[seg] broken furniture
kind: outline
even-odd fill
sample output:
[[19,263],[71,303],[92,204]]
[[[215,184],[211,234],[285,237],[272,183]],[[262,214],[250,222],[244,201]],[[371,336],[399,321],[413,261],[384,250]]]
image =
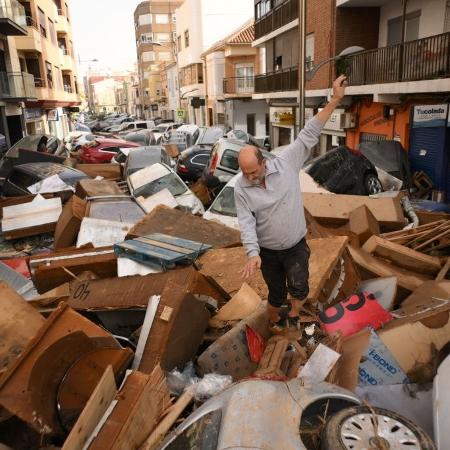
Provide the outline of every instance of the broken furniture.
[[202,254],[212,246],[205,244],[158,233],[154,233],[149,235],[134,239],[131,239],[114,245],[114,250],[118,257],[125,257],[150,266],[163,271],[173,268],[178,264],[188,264],[193,262]]
[[82,410],[108,365],[112,366],[118,381],[132,359],[132,350],[122,349],[115,339],[109,333],[78,314],[65,304],[61,304],[43,324],[21,354],[7,369],[0,380],[0,404],[29,424],[41,434],[62,435],[69,430]]

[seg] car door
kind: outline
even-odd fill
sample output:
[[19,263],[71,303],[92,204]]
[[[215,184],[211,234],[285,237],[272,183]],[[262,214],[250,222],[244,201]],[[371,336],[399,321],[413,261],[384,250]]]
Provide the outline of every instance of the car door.
[[210,156],[209,152],[204,152],[206,153],[200,153],[196,155],[193,156],[190,160],[191,166],[193,171],[197,176],[201,175],[209,160],[209,156]]

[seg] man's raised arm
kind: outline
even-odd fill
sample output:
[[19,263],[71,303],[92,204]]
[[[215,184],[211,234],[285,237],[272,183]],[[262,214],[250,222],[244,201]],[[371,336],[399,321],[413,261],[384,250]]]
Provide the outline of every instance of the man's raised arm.
[[300,170],[309,157],[311,149],[318,143],[320,135],[324,126],[345,95],[346,77],[342,75],[333,82],[333,95],[329,103],[318,113],[310,120],[306,124],[304,128],[300,132],[295,142],[292,144],[281,153],[280,157],[288,159],[293,166]]

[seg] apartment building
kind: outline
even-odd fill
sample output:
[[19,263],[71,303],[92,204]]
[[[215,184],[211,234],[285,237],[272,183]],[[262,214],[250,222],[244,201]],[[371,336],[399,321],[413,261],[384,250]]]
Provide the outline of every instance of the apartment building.
[[181,0],[152,0],[142,2],[138,5],[134,13],[139,81],[139,95],[140,101],[138,115],[145,118],[161,117],[163,110],[167,111],[162,93],[161,72],[160,66],[163,62],[167,63],[174,62],[176,58],[175,51],[175,9],[182,4]]
[[91,73],[87,75],[85,82],[89,105],[89,109],[96,114],[117,113],[126,113],[137,117],[137,110],[139,102],[138,81],[138,77],[136,73],[128,72],[111,74]]
[[255,91],[252,97],[256,100],[268,99],[269,104],[269,125],[272,144],[273,147],[289,144],[293,141],[298,131],[298,71],[299,49],[299,0],[254,0],[255,36],[253,46],[259,49],[260,60],[259,69],[255,77]]
[[[34,78],[35,98],[25,98],[23,102],[24,110],[24,131],[29,134],[36,133],[50,133],[61,138],[69,131],[69,116],[71,112],[78,111],[78,107],[81,103],[78,89],[77,68],[73,44],[68,1],[58,0],[32,0],[28,1],[20,1],[20,11],[24,10],[25,20],[23,26],[26,32],[11,39],[10,49],[14,48],[14,59],[19,62],[12,70],[16,73],[28,73]],[[18,7],[16,0],[5,0],[2,4],[11,5],[13,9]]]
[[[325,128],[328,138],[322,140],[322,150],[330,148],[336,136],[344,136],[346,144],[356,150],[361,143],[397,140],[409,154],[412,170],[417,171],[423,170],[431,179],[438,198],[450,197],[450,122],[449,118],[450,88],[450,1],[446,0],[380,0],[343,0],[331,1],[308,0],[309,5],[307,36],[315,49],[311,54],[314,64],[334,57],[352,46],[361,47],[361,51],[339,59],[333,64],[324,65],[307,85],[307,105],[314,108],[321,104],[329,93],[329,86],[336,73],[348,73],[349,85],[344,109],[337,111]],[[323,45],[323,26],[332,25],[328,43]]]
[[186,121],[200,125],[207,125],[205,75],[205,69],[201,55],[215,43],[227,36],[252,17],[253,13],[251,2],[239,0],[229,0],[225,2],[219,2],[204,0],[186,0],[176,11],[176,29],[177,59],[179,74],[179,85],[181,109]]
[[28,100],[36,100],[36,92],[33,75],[32,75],[21,69],[14,39],[15,36],[27,36],[27,31],[25,9],[16,0],[8,2],[2,2],[0,5],[0,132],[5,138],[7,147],[13,144],[23,137],[26,129],[25,124],[25,106],[24,102]]
[[215,44],[202,54],[205,70],[206,99],[207,109],[207,125],[223,124],[228,128],[243,130],[257,137],[265,137],[268,133],[267,126],[269,109],[266,100],[251,100],[254,92],[254,78],[255,72],[259,72],[259,49],[251,46],[254,39],[254,22],[253,17],[228,36]]

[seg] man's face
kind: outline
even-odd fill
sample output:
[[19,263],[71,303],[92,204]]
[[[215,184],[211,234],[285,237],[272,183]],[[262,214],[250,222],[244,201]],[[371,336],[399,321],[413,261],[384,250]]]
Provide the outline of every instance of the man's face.
[[262,184],[264,180],[265,176],[265,159],[260,164],[255,158],[255,161],[241,168],[244,176],[251,184],[256,186]]

